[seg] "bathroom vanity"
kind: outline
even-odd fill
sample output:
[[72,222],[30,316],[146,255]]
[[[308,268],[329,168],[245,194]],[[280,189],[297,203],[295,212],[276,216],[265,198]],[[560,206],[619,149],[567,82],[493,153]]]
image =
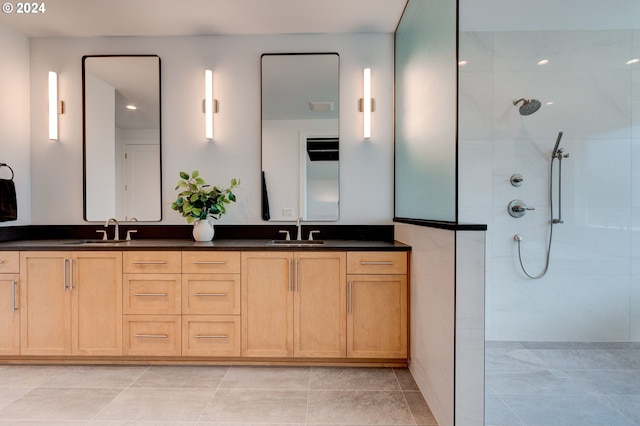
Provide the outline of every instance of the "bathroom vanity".
[[327,240],[322,244],[274,244],[267,240],[223,240],[201,243],[185,240],[159,239],[121,242],[100,242],[88,240],[45,240],[5,242],[0,248],[0,360],[15,362],[127,363],[132,362],[177,363],[229,363],[307,365],[386,365],[403,366],[407,365],[408,284],[407,280],[408,246],[391,242]]

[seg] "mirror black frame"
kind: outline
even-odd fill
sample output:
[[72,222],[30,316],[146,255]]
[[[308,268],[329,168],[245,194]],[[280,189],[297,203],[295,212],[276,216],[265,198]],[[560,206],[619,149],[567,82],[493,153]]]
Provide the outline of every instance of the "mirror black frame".
[[[273,52],[261,54],[261,63],[260,68],[261,72],[260,79],[260,121],[262,129],[264,118],[263,96],[264,92],[263,81],[263,58],[273,56],[302,56],[325,55],[332,55],[336,56],[338,65],[337,83],[338,97],[338,108],[340,108],[340,54],[336,51],[322,51],[318,52]],[[263,151],[264,150],[263,143],[263,129],[261,132],[261,168],[261,181],[260,185],[261,191],[261,217],[263,221],[271,221],[270,215],[269,202],[266,185],[263,160],[264,160]],[[338,195],[340,195],[340,175],[338,171]],[[338,210],[338,217],[328,221],[335,222],[340,220],[340,214]],[[324,220],[316,220],[310,219],[310,221],[326,221]],[[296,220],[295,217],[290,220]],[[340,122],[338,116],[338,123]]]
[[158,131],[159,155],[159,182],[160,202],[159,209],[160,215],[158,220],[148,221],[149,222],[160,222],[163,218],[163,211],[162,194],[163,190],[162,183],[162,88],[161,58],[157,55],[153,54],[115,54],[113,55],[86,55],[82,56],[82,126],[83,148],[83,220],[87,222],[96,222],[87,220],[87,178],[87,154],[86,150],[87,146],[86,133],[86,89],[85,87],[86,59],[90,58],[129,57],[147,57],[157,58],[158,62],[158,118],[159,122]]

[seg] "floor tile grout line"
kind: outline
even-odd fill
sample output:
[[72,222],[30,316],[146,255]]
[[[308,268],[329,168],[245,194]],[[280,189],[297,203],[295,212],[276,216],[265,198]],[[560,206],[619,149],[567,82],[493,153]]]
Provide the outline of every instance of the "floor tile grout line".
[[202,421],[202,418],[211,404],[212,404],[216,395],[220,389],[220,385],[223,383],[224,379],[228,374],[231,369],[232,365],[228,365],[227,364],[225,373],[219,381],[212,393],[207,403],[198,417],[194,424],[197,425]]
[[413,419],[413,424],[417,425],[417,421],[412,408],[411,407],[406,398],[405,392],[401,385],[395,368],[392,368],[392,371],[399,389],[402,395],[402,397],[410,414],[412,419]]
[[[150,369],[151,365],[143,365],[144,369],[129,383],[129,385],[121,389],[121,391],[116,394],[109,402],[90,419],[87,423],[88,424],[93,421],[103,412],[119,397],[127,390],[130,389],[133,384],[138,380]],[[99,389],[108,389],[103,387],[102,387]]]

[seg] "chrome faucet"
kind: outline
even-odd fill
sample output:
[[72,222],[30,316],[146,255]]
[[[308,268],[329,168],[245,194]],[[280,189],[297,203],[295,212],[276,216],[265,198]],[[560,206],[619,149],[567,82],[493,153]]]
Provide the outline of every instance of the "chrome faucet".
[[104,227],[107,229],[111,222],[114,222],[115,228],[113,241],[119,241],[119,225],[118,221],[114,218],[109,218],[105,223]]
[[302,217],[298,217],[297,222],[296,220],[297,234],[296,240],[300,241],[301,239],[302,241],[302,227],[301,223],[302,221]]

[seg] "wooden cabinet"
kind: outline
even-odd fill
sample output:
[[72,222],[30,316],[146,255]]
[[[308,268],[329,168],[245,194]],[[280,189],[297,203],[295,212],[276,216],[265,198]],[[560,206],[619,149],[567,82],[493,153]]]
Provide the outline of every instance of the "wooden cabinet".
[[344,252],[328,252],[246,252],[242,253],[242,356],[254,357],[345,357],[346,291],[346,257]]
[[89,251],[69,252],[51,252],[21,252],[20,257],[21,273],[20,271],[21,355],[122,355],[122,252]]
[[181,355],[181,260],[181,253],[172,251],[124,251],[123,256],[123,292],[124,296],[123,305],[123,351],[125,355],[150,356],[177,356]]
[[294,258],[294,357],[328,357],[337,358],[346,356],[346,252],[296,252]]
[[350,358],[356,362],[377,359],[381,362],[407,357],[407,252],[350,252],[313,249],[282,251],[155,250],[147,251],[44,251],[0,252],[0,356],[42,356],[61,357],[79,355],[89,356],[194,357],[326,359],[329,363]]
[[182,265],[182,354],[186,356],[224,356],[239,357],[241,353],[241,315],[240,252],[230,252],[216,251],[214,252],[183,252]]
[[16,355],[20,353],[19,302],[19,252],[0,252],[0,355]]
[[351,252],[347,254],[348,279],[347,356],[351,358],[407,358],[407,254],[403,252]]

